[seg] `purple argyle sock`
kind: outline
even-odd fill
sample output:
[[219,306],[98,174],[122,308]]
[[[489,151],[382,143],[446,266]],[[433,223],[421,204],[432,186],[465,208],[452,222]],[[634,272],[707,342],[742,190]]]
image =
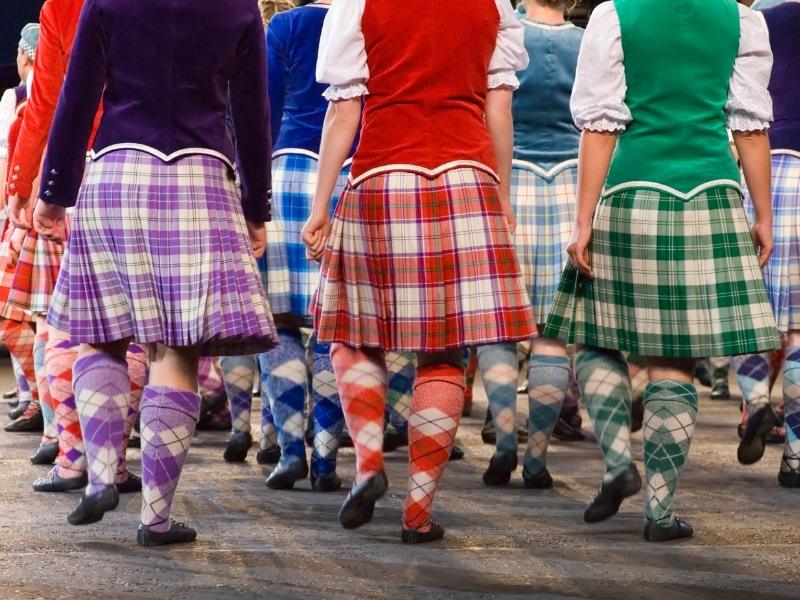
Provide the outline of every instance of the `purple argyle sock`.
[[162,386],[146,386],[142,397],[140,414],[142,447],[143,498],[141,522],[155,531],[163,532],[169,530],[171,504],[192,439],[199,416],[201,398],[198,394]]

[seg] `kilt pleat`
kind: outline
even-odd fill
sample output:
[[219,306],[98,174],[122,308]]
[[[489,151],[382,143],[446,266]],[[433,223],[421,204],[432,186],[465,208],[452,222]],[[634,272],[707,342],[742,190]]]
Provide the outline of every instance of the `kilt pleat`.
[[566,259],[566,249],[572,234],[577,190],[577,165],[573,163],[549,176],[544,176],[523,161],[513,161],[511,198],[517,224],[513,237],[520,265],[523,282],[531,300],[536,324],[543,324],[547,319]]
[[529,339],[537,334],[529,300],[522,283],[516,254],[501,208],[494,179],[482,171],[470,168],[455,168],[432,179],[414,173],[395,171],[378,174],[353,187],[348,184],[337,206],[328,243],[322,261],[320,285],[315,302],[315,324],[320,342],[410,351],[433,351],[498,342]]
[[49,308],[56,282],[61,266],[64,250],[64,244],[43,239],[34,230],[30,230],[26,235],[22,245],[8,297],[9,304],[33,314],[46,314]]
[[28,322],[32,320],[32,316],[28,311],[27,313],[8,301],[16,271],[16,265],[11,265],[9,250],[10,239],[14,229],[10,222],[7,218],[3,221],[2,230],[2,235],[0,238],[0,318],[8,319],[20,322]]
[[[800,329],[800,155],[773,151],[772,160],[772,200],[774,251],[763,272],[767,291],[776,320],[778,329],[783,332]],[[755,218],[755,212],[749,195],[745,189],[744,203],[750,222]]]
[[247,233],[233,170],[218,159],[207,155],[192,155],[167,163],[144,152],[126,149],[109,153],[90,163],[79,195],[67,248],[48,317],[49,324],[69,332],[73,342],[100,343],[129,338],[141,343],[161,343],[174,347],[198,346],[204,355],[236,355],[266,351],[276,345],[277,336]]
[[739,191],[728,187],[715,187],[707,190],[686,201],[669,194],[649,189],[628,189],[602,198],[595,213],[590,255],[595,278],[591,280],[580,275],[570,262],[565,269],[543,334],[576,343],[626,351],[644,356],[665,357],[694,357],[725,356],[774,350],[780,347],[780,339],[770,307]]

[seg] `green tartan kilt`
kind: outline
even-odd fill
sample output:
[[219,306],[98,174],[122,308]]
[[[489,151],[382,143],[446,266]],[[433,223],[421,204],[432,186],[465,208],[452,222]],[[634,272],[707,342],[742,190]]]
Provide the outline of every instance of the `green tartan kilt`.
[[762,352],[780,348],[780,340],[749,230],[740,192],[732,187],[720,186],[705,190],[687,201],[661,191],[639,188],[626,189],[602,198],[595,213],[589,257],[596,279],[585,278],[568,262],[563,272],[550,314],[541,335],[561,338],[569,342],[625,351],[644,356],[698,358]]

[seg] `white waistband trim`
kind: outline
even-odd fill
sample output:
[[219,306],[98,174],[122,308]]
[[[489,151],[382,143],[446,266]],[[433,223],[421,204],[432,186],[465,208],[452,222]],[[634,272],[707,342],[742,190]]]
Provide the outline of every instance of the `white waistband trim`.
[[778,149],[771,149],[771,155],[790,155],[800,159],[800,151],[793,150],[789,149],[783,149],[778,148]]
[[568,168],[577,167],[578,163],[578,158],[573,159],[569,159],[555,165],[547,170],[540,166],[532,162],[520,159],[513,159],[512,166],[514,166],[529,169],[541,177],[550,180],[554,178],[558,174]]
[[[284,148],[274,152],[272,156],[273,159],[287,155],[303,155],[319,162],[320,156],[316,153],[307,149],[295,148]],[[352,158],[348,158],[343,164],[343,168],[349,166],[352,162]]]
[[199,154],[211,156],[217,158],[225,163],[232,168],[236,170],[236,166],[223,154],[217,151],[205,148],[186,148],[173,152],[168,155],[152,147],[143,144],[131,143],[120,143],[108,146],[99,151],[91,150],[89,154],[92,160],[96,160],[105,155],[116,150],[127,149],[142,151],[156,157],[165,162],[170,162],[174,160],[185,156]]
[[358,185],[367,179],[378,174],[397,171],[410,172],[415,173],[433,179],[445,172],[461,167],[472,168],[486,172],[494,178],[499,181],[499,178],[493,169],[482,163],[476,161],[466,160],[457,160],[440,165],[432,170],[418,165],[408,164],[391,164],[371,169],[355,178],[351,174],[348,178],[350,185],[354,187]]
[[723,186],[732,187],[741,192],[741,183],[730,179],[719,179],[706,182],[697,186],[688,192],[684,193],[670,186],[656,182],[646,181],[632,181],[623,183],[604,190],[601,196],[605,197],[616,193],[624,189],[639,188],[653,189],[673,195],[683,200],[688,200],[706,190],[714,187]]

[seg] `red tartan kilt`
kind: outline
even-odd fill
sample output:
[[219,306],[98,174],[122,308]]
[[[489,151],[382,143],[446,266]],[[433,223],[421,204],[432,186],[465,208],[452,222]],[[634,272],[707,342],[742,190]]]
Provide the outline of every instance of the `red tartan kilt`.
[[16,270],[16,266],[10,264],[9,247],[9,243],[13,230],[7,218],[3,223],[2,234],[2,238],[0,238],[0,318],[10,319],[17,321],[31,321],[31,316],[8,302],[9,294],[12,287]]
[[64,251],[63,244],[42,239],[34,230],[30,230],[25,237],[8,294],[7,302],[12,307],[35,314],[46,314],[49,307],[56,281],[58,277]]

